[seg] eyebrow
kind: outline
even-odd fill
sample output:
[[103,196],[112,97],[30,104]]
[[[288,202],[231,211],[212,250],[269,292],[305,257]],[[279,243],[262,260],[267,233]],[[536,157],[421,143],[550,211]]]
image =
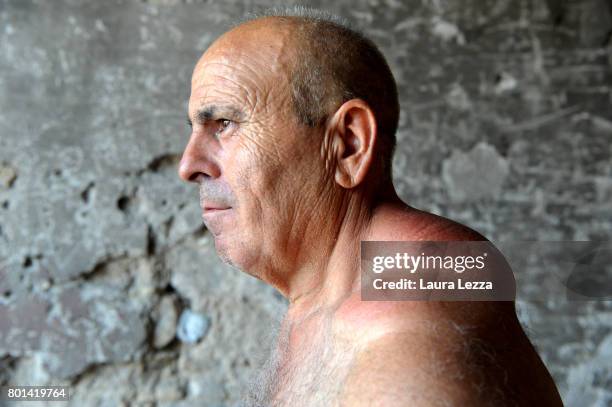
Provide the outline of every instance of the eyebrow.
[[244,112],[238,107],[230,105],[208,105],[202,107],[197,111],[193,120],[187,115],[187,122],[191,127],[194,121],[199,124],[205,124],[211,121],[214,121],[222,118],[238,122],[243,120],[246,116]]

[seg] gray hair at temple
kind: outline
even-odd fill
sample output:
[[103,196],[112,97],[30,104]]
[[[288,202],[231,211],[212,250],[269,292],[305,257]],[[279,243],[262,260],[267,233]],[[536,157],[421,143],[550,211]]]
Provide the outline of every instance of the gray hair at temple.
[[399,117],[399,103],[397,87],[391,71],[382,53],[373,42],[348,24],[346,20],[327,12],[299,6],[273,8],[250,14],[241,20],[236,25],[260,18],[275,17],[297,24],[296,40],[298,45],[296,63],[291,73],[291,83],[292,101],[296,115],[302,124],[312,127],[320,126],[343,103],[351,99],[358,98],[364,100],[373,111],[376,118],[378,130],[378,144],[377,159],[381,174],[385,181],[391,181],[391,165],[396,143],[396,134]]

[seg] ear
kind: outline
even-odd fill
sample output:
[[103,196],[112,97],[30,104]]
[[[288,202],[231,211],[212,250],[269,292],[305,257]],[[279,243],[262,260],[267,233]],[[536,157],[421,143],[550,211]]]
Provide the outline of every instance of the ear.
[[373,162],[374,148],[377,136],[377,125],[373,111],[366,102],[360,99],[351,99],[340,106],[330,121],[328,130],[332,140],[334,159],[336,164],[335,173],[335,182],[348,190],[357,186],[364,180]]

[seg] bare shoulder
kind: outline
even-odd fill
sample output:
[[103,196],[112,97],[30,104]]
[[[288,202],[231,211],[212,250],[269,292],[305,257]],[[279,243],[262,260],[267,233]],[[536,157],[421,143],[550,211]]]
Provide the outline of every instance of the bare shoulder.
[[[475,397],[470,397],[469,382],[464,379],[465,375],[455,366],[453,349],[461,344],[446,335],[437,338],[405,333],[388,333],[369,343],[354,359],[351,370],[342,389],[339,406],[400,406],[475,405]],[[436,344],[435,348],[429,347],[428,341]]]
[[406,301],[402,302],[355,302],[351,306],[346,303],[342,315],[344,326],[353,336],[363,338],[352,364],[351,370],[344,383],[339,406],[401,406],[410,405],[419,407],[445,405],[494,406],[563,406],[554,381],[525,334],[516,316],[513,302]]
[[[493,406],[562,406],[555,384],[522,328],[516,315],[513,301],[362,301],[358,293],[347,298],[335,312],[337,331],[344,335],[345,340],[352,338],[360,343],[349,373],[344,383],[340,398],[342,406],[399,406],[410,405],[420,407],[447,405]],[[372,230],[373,240],[409,241],[413,240],[464,241],[487,240],[484,236],[467,226],[446,218],[426,212],[397,205],[382,209]]]
[[423,240],[455,240],[474,241],[487,240],[482,234],[468,226],[457,221],[438,215],[422,211],[419,211],[418,215],[427,225],[422,232],[422,236]]
[[408,241],[417,240],[448,241],[455,240],[474,241],[487,240],[483,235],[470,227],[454,220],[438,215],[404,205],[388,205],[379,210],[375,223],[373,233],[378,240],[401,240]]
[[420,406],[457,405],[486,406],[521,406],[525,405],[562,406],[561,401],[554,382],[524,333],[515,315],[512,302],[363,302],[343,315],[352,318],[345,327],[355,337],[365,338],[354,358],[340,397],[340,405],[353,406]]

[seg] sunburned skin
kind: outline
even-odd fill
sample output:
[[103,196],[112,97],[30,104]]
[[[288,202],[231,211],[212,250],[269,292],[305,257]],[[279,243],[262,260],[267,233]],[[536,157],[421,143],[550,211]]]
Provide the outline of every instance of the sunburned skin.
[[[421,317],[402,322],[400,313],[394,312],[397,304],[380,303],[367,310],[360,309],[359,315],[341,315],[342,311],[329,309],[290,324],[285,317],[278,329],[274,347],[258,375],[251,382],[244,406],[386,406],[391,405],[442,406],[508,406],[561,405],[550,383],[536,371],[543,367],[528,341],[523,336],[518,321],[499,315],[484,323],[481,317],[442,317],[443,312],[436,304],[430,304],[430,310],[419,309],[423,304],[414,305]],[[467,313],[483,313],[480,304],[471,304],[464,308]],[[500,312],[496,305],[490,304],[491,311]],[[340,307],[351,307],[346,301]],[[379,384],[373,390],[372,381]]]
[[291,100],[291,66],[295,63],[295,50],[308,45],[296,43],[295,30],[299,28],[298,20],[263,18],[238,26],[215,41],[194,68],[188,114],[193,128],[178,169],[182,180],[199,183],[204,223],[214,238],[216,251],[225,262],[275,287],[290,303],[279,324],[269,357],[245,397],[246,406],[328,407],[333,406],[369,407],[374,406],[562,406],[555,384],[520,326],[512,302],[472,302],[362,301],[360,295],[360,242],[429,240],[448,241],[486,240],[482,235],[456,222],[412,207],[401,201],[391,183],[383,183],[376,166],[377,121],[372,109],[362,99],[351,99],[333,108],[322,127],[308,127],[297,120]]
[[399,405],[432,406],[501,406],[562,405],[553,384],[514,315],[512,303],[463,303],[461,308],[451,304],[413,302],[409,303],[377,302],[364,305],[357,292],[332,307],[319,310],[300,320],[291,320],[289,314],[284,316],[278,328],[274,348],[259,374],[251,384],[244,406],[392,406]]

